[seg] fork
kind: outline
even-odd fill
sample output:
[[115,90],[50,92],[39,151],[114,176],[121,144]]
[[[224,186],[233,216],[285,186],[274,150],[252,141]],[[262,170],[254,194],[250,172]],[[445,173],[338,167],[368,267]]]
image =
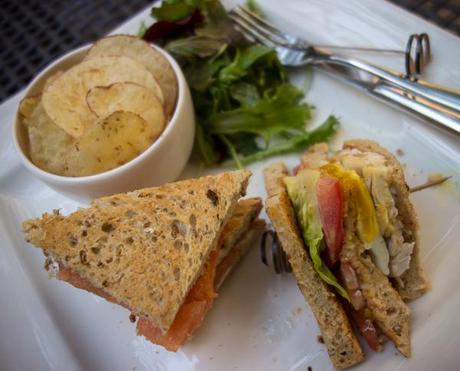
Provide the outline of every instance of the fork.
[[332,54],[324,49],[313,46],[301,38],[282,32],[269,22],[242,6],[238,6],[230,11],[229,15],[238,30],[247,38],[275,49],[281,63],[286,66],[302,66],[310,64],[317,66],[342,77],[355,85],[364,89],[374,96],[384,101],[405,109],[421,118],[426,119],[440,128],[460,136],[460,92],[439,87],[422,80],[409,79],[396,73],[356,59]]

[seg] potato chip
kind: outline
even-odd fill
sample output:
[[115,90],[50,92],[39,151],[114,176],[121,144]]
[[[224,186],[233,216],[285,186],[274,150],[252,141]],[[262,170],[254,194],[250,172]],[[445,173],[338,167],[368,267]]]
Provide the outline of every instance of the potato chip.
[[43,91],[47,90],[50,85],[59,77],[63,74],[63,71],[57,71],[57,72],[53,74],[47,78],[43,87]]
[[66,158],[75,156],[74,139],[52,121],[46,113],[41,103],[39,103],[32,112],[30,118],[28,127],[29,149],[29,155],[32,162],[37,166],[44,170],[55,174],[64,175],[68,175],[69,170],[66,166]]
[[116,83],[106,87],[94,87],[88,93],[86,100],[91,110],[99,117],[105,117],[116,111],[126,111],[135,113],[144,119],[151,128],[151,136],[154,140],[160,135],[164,128],[165,124],[165,118],[162,105],[154,93],[154,92],[138,84],[127,82]]
[[86,153],[85,164],[85,174],[79,175],[87,175],[94,174],[109,170],[119,166],[129,161],[147,149],[153,143],[153,131],[149,124],[141,117],[135,113],[123,111],[118,111],[100,120],[82,137],[77,140],[75,144],[76,148],[82,153]]
[[32,115],[34,109],[36,108],[40,101],[41,96],[40,95],[36,95],[34,96],[26,97],[22,99],[19,105],[18,110],[18,115],[20,119],[28,127],[31,123],[30,118]]
[[55,79],[43,93],[42,100],[45,111],[55,124],[59,126],[72,136],[76,138],[81,137],[85,131],[90,128],[97,118],[95,114],[90,110],[86,102],[87,91],[96,86],[107,86],[117,82],[129,81],[140,84],[154,91],[162,102],[163,99],[161,89],[152,74],[138,62],[126,57],[102,57],[87,60],[71,68]]
[[153,75],[157,81],[163,93],[165,109],[168,116],[171,116],[175,107],[177,96],[177,81],[175,73],[167,59],[159,52],[146,42],[138,37],[129,35],[116,35],[109,36],[98,41],[92,46],[84,60],[106,56],[125,56],[133,59],[145,66]]

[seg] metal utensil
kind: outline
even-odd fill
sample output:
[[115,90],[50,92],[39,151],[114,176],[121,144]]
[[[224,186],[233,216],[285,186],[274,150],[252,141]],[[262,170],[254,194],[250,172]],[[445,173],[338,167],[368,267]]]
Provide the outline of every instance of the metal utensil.
[[364,89],[373,95],[384,101],[405,109],[421,118],[428,120],[436,126],[460,136],[460,92],[439,87],[417,79],[418,75],[427,61],[422,52],[424,43],[429,47],[429,43],[425,37],[418,35],[418,40],[415,47],[415,58],[405,63],[409,70],[409,77],[390,71],[356,59],[332,54],[321,48],[312,46],[304,40],[282,32],[274,26],[254,13],[242,7],[237,7],[230,12],[230,16],[239,30],[248,38],[275,49],[282,64],[288,66],[301,66],[309,64],[315,65],[344,78],[355,85]]

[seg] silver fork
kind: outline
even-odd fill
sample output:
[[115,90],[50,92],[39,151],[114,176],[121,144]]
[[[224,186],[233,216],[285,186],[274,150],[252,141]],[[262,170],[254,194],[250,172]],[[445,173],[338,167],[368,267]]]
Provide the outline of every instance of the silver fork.
[[384,101],[405,109],[414,114],[433,123],[438,127],[460,136],[460,95],[458,91],[442,88],[421,80],[408,79],[396,73],[356,59],[332,54],[323,49],[311,45],[301,38],[282,32],[269,22],[245,8],[240,6],[231,10],[229,15],[242,34],[249,39],[270,47],[274,48],[282,64],[288,66],[300,66],[311,64],[322,68],[344,78],[355,85],[364,89],[374,96]]

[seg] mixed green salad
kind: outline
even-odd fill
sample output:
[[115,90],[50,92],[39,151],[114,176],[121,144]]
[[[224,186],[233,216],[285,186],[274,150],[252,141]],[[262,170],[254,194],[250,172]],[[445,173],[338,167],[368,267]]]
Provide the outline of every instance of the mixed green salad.
[[303,92],[288,81],[286,70],[280,63],[274,49],[251,43],[244,38],[234,27],[224,8],[218,0],[164,0],[160,7],[152,8],[152,15],[157,21],[148,28],[142,27],[141,32],[144,39],[161,45],[176,58],[184,72],[192,94],[197,121],[196,134],[196,144],[206,165],[216,164],[228,160],[233,160],[238,167],[272,156],[302,150],[314,143],[328,140],[336,131],[338,120],[332,115],[319,127],[308,132],[305,128],[307,123],[311,121],[313,107],[305,102]]

